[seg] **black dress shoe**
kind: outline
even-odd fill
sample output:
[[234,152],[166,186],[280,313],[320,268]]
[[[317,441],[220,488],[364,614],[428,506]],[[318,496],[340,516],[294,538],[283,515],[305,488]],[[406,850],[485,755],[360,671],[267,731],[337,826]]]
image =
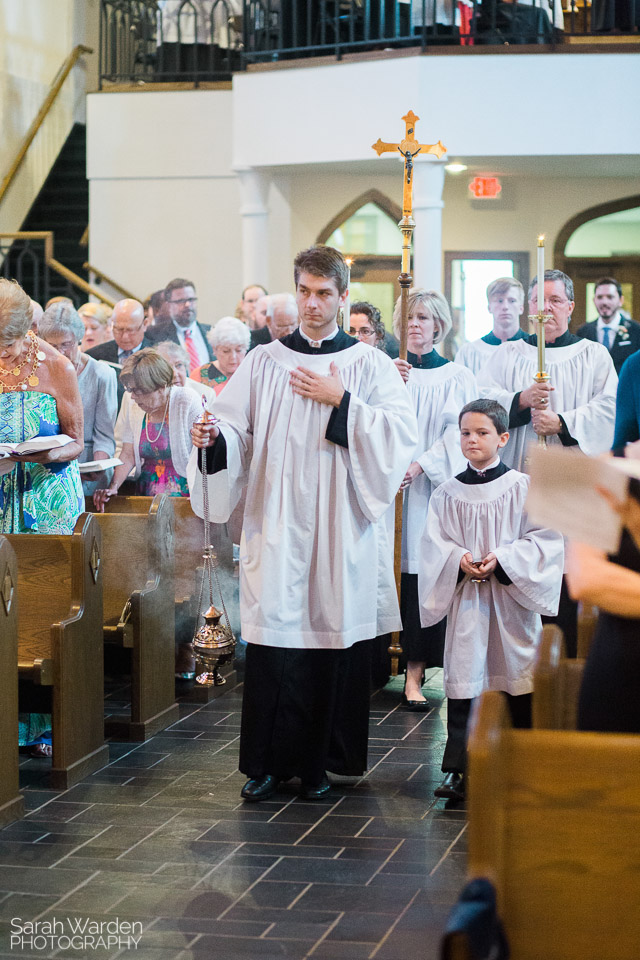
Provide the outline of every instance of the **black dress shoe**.
[[275,793],[279,782],[278,778],[270,774],[265,774],[262,778],[248,779],[241,791],[241,796],[245,801],[255,802],[267,799]]
[[402,703],[407,710],[414,712],[428,712],[431,708],[431,703],[427,700],[408,700],[405,693],[402,694]]
[[464,774],[457,772],[449,772],[443,781],[434,791],[434,795],[439,798],[458,801],[464,801],[466,794],[466,786]]
[[331,788],[331,784],[325,773],[322,779],[318,785],[312,785],[302,782],[300,789],[299,794],[302,799],[309,800],[318,800],[324,798],[329,792]]

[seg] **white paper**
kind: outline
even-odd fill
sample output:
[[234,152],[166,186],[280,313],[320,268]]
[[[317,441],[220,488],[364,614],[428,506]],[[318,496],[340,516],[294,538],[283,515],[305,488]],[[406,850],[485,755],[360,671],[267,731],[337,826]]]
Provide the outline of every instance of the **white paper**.
[[640,463],[613,457],[588,457],[572,448],[531,446],[527,454],[527,467],[531,480],[526,506],[527,513],[533,522],[557,530],[570,539],[584,543],[608,553],[615,553],[619,547],[622,525],[620,517],[597,490],[597,486],[609,489],[620,501],[626,498],[630,476],[640,476]]
[[63,434],[58,435],[37,436],[17,444],[7,443],[0,444],[0,459],[14,455],[24,456],[33,453],[39,453],[66,445],[67,443],[74,442],[72,438]]
[[80,473],[86,473],[104,471],[112,467],[115,467],[122,464],[122,461],[116,457],[111,458],[84,462],[79,464]]

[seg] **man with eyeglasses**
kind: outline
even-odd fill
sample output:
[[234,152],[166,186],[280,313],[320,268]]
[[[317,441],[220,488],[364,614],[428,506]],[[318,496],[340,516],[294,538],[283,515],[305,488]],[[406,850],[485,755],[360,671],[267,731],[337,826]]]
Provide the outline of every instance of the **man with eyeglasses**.
[[[527,445],[538,436],[546,436],[547,442],[575,448],[590,456],[601,454],[611,449],[614,431],[617,376],[609,351],[600,343],[578,337],[569,332],[569,323],[574,307],[574,293],[572,280],[560,270],[547,270],[544,275],[544,311],[549,317],[545,324],[546,368],[550,379],[540,382],[534,380],[538,367],[536,334],[500,345],[482,370],[481,394],[501,403],[509,413],[509,440],[501,458],[507,466],[525,471]],[[577,606],[569,599],[566,585],[563,581],[558,617],[552,619],[563,629],[568,655],[576,657],[577,637]],[[538,313],[536,277],[530,283],[528,294],[530,315]]]
[[[142,303],[136,300],[128,298],[116,303],[111,318],[112,324],[113,338],[86,351],[88,355],[97,360],[101,360],[113,366],[118,374],[124,360],[144,347],[152,345],[146,334],[147,324]],[[120,407],[124,390],[118,380],[118,411]]]
[[193,282],[183,278],[175,278],[168,283],[165,289],[165,299],[171,320],[150,327],[147,334],[151,344],[169,340],[179,344],[186,350],[190,361],[190,372],[216,358],[207,340],[207,327],[197,322],[197,297]]

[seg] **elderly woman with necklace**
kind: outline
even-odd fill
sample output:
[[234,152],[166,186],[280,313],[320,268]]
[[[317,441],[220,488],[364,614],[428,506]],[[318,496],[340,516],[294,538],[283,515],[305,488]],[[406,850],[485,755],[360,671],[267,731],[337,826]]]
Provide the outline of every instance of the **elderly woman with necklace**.
[[[114,428],[117,411],[117,377],[113,368],[83,353],[80,346],[85,334],[85,328],[82,320],[71,303],[57,302],[46,309],[39,323],[39,336],[70,360],[76,372],[84,415],[84,449],[79,458],[79,463],[90,461],[106,460],[113,457],[115,449]],[[84,495],[91,495],[97,487],[107,486],[114,472],[110,470],[83,474],[82,479]]]
[[15,281],[0,279],[0,442],[17,444],[31,438],[64,434],[72,439],[63,445],[35,454],[5,458],[0,461],[0,533],[70,534],[84,505],[84,501],[77,460],[83,449],[83,411],[75,372],[69,360],[31,331],[32,308],[30,299]]
[[94,492],[94,504],[103,511],[105,502],[116,493],[133,469],[135,473],[137,495],[152,496],[158,493],[166,493],[173,496],[189,496],[186,478],[187,463],[191,452],[190,426],[201,416],[202,404],[197,395],[187,388],[173,385],[174,373],[172,366],[154,349],[143,348],[125,360],[120,377],[122,384],[131,395],[134,402],[122,408],[116,429],[123,441],[120,457],[122,464],[116,467],[112,481],[107,489]]

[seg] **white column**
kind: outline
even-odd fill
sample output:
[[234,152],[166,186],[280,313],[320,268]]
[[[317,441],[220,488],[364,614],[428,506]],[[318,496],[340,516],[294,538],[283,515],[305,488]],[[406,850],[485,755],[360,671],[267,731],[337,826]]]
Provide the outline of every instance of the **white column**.
[[268,201],[269,179],[267,175],[249,167],[235,170],[239,179],[241,195],[240,213],[242,220],[242,285],[260,284],[269,290],[269,276],[268,222],[269,218]]
[[442,265],[442,212],[444,204],[442,198],[445,174],[444,168],[448,160],[439,160],[429,156],[419,157],[414,162],[413,208],[415,223],[413,269],[414,285],[430,289],[443,290]]

